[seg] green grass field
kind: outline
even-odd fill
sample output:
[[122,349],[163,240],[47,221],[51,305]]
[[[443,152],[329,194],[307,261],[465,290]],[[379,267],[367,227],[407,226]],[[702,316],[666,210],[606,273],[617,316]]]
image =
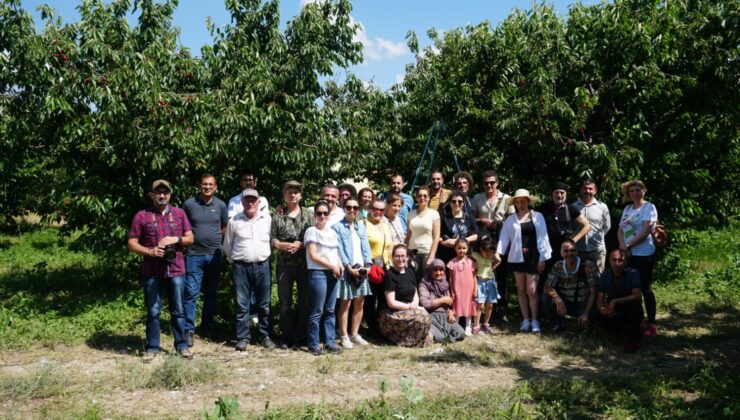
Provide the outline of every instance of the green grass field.
[[[424,360],[435,364],[448,363],[491,368],[500,365],[514,368],[525,378],[512,387],[475,387],[453,395],[426,394],[415,384],[413,376],[379,381],[380,396],[353,403],[332,403],[288,404],[255,412],[238,407],[241,403],[225,394],[216,404],[206,404],[192,417],[339,418],[644,418],[667,417],[690,418],[737,418],[740,414],[739,368],[740,289],[740,222],[720,230],[671,232],[671,244],[663,253],[656,269],[660,336],[635,356],[607,350],[617,344],[597,334],[560,340],[543,337],[552,356],[566,361],[577,358],[582,365],[614,364],[617,368],[592,373],[563,367],[543,372],[515,354],[492,356],[484,345],[463,347]],[[7,356],[83,345],[92,349],[106,349],[137,356],[143,341],[143,297],[137,282],[138,261],[128,255],[112,264],[108,249],[94,252],[76,249],[74,238],[59,239],[55,229],[38,227],[21,234],[0,234],[0,362]],[[76,397],[76,387],[58,365],[48,363],[25,375],[0,374],[0,397],[18,404],[41,402],[42,410],[33,412],[41,417],[124,417],[92,400]],[[121,368],[122,386],[128,389],[178,389],[201,383],[224,381],[230,375],[214,360],[202,359],[189,363],[170,357],[162,364],[141,374],[134,358]],[[231,332],[231,292],[224,281],[217,320],[225,337]],[[332,365],[317,365],[316,374],[331,373]],[[374,370],[381,361],[369,361],[365,369]],[[400,389],[394,396],[386,395],[388,386]],[[78,400],[73,404],[60,404],[61,400]]]

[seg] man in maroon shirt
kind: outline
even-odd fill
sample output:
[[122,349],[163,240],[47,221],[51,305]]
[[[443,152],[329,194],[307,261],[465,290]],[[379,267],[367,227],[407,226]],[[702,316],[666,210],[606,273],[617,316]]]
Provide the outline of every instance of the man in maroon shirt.
[[185,316],[183,304],[183,296],[185,281],[185,265],[182,247],[192,244],[194,240],[190,224],[183,210],[169,205],[172,189],[170,184],[164,180],[158,180],[153,183],[149,196],[153,203],[152,207],[138,212],[134,217],[129,234],[128,246],[131,251],[144,257],[141,267],[141,275],[147,313],[146,318],[146,338],[145,357],[150,358],[155,356],[160,350],[159,316],[162,305],[162,295],[167,289],[171,321],[171,327],[174,338],[174,346],[179,355],[185,358],[193,358],[192,353],[188,348],[185,336]]

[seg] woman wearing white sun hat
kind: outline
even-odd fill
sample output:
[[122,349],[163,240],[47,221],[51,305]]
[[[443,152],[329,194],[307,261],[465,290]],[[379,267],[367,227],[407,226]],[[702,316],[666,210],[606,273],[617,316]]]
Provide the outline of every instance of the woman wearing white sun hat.
[[530,195],[529,191],[525,189],[518,189],[513,196],[507,199],[506,206],[515,205],[516,213],[509,216],[504,223],[500,235],[499,241],[494,259],[497,266],[501,260],[501,256],[508,252],[509,269],[514,273],[518,292],[518,300],[523,319],[520,331],[539,333],[537,285],[539,276],[545,270],[545,261],[549,259],[552,252],[547,233],[546,223],[542,214],[531,209],[531,205],[538,201],[538,197]]

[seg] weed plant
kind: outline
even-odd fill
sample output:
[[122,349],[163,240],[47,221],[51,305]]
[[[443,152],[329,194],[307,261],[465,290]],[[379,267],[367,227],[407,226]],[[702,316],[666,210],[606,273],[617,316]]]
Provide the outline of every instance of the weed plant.
[[0,381],[0,391],[4,398],[45,398],[63,394],[66,390],[68,383],[65,375],[57,364],[51,363],[42,363],[35,371],[28,374],[11,377],[3,377]]
[[189,385],[193,385],[205,383],[210,383],[222,378],[224,373],[220,367],[214,363],[206,359],[198,360],[186,360],[176,355],[168,355],[163,357],[164,361],[160,364],[155,365],[153,370],[149,374],[145,383],[145,387],[152,388],[177,389]]

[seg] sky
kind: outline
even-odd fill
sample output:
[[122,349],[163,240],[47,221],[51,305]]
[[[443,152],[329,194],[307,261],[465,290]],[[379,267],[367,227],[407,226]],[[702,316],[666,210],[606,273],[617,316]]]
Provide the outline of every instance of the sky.
[[[414,62],[414,56],[407,48],[405,39],[408,31],[415,31],[419,39],[420,48],[432,44],[426,35],[428,29],[435,28],[439,33],[469,24],[476,25],[487,19],[494,27],[516,9],[529,10],[536,1],[528,0],[423,0],[354,0],[351,16],[362,28],[356,35],[356,40],[364,44],[364,62],[349,69],[361,79],[383,89],[387,89],[403,79],[406,64]],[[197,55],[203,45],[213,42],[206,26],[206,20],[209,16],[218,27],[229,24],[230,18],[221,0],[180,0],[174,15],[174,25],[181,29],[180,41]],[[36,7],[40,4],[47,4],[55,9],[64,22],[73,22],[80,19],[75,7],[81,2],[77,0],[22,0],[21,4],[27,10],[33,13],[39,26],[40,22]],[[283,24],[299,13],[301,7],[312,0],[282,0],[280,8]],[[600,0],[548,0],[548,4],[553,4],[558,12],[566,16],[569,5],[579,2],[586,4],[599,4]]]

